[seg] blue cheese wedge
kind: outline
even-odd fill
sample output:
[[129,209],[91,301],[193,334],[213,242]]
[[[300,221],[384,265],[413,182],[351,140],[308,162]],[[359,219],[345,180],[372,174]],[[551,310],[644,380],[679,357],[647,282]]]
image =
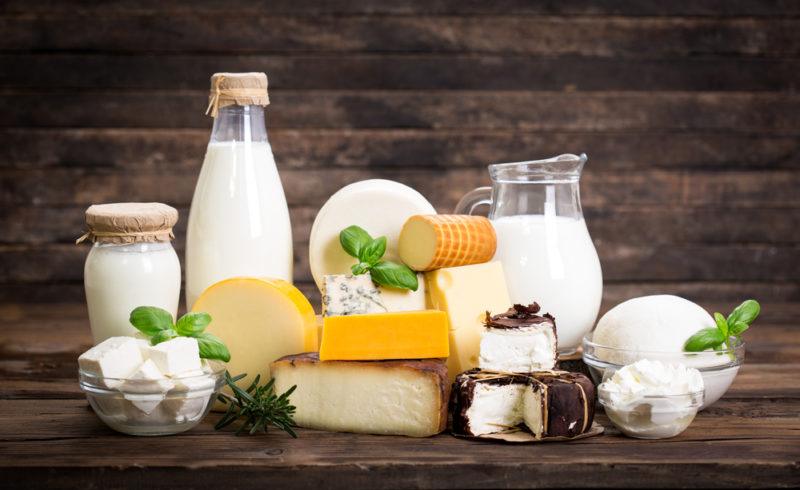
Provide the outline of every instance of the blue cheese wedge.
[[326,275],[323,282],[322,301],[323,316],[338,316],[387,312],[388,311],[382,300],[381,293],[372,280],[368,273],[360,275]]

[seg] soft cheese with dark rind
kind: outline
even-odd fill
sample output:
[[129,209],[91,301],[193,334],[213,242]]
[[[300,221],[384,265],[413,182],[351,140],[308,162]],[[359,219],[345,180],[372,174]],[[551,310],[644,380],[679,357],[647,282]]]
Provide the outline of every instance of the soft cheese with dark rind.
[[593,382],[583,374],[557,371],[530,374],[532,381],[543,385],[547,398],[546,405],[547,421],[545,436],[558,436],[573,437],[583,433],[590,429],[593,423],[596,391]]
[[473,369],[457,376],[453,385],[451,398],[453,407],[452,429],[456,434],[473,435],[480,435],[479,430],[474,430],[468,413],[475,399],[476,391],[481,384],[490,386],[494,388],[500,388],[515,385],[525,386],[530,382],[526,375],[502,374],[498,373],[484,372],[477,369]]
[[446,427],[450,388],[445,361],[438,359],[370,361],[320,361],[317,352],[286,356],[272,363],[271,371],[275,381],[276,392],[281,393],[296,384],[296,389],[289,400],[297,409],[293,418],[298,426],[329,431],[425,437],[441,433]]
[[542,405],[535,407],[522,407],[525,391],[518,390],[517,408],[518,418],[517,424],[523,424],[523,415],[526,409],[541,413],[542,427],[526,427],[538,437],[572,437],[582,434],[591,428],[594,416],[595,388],[591,380],[582,374],[559,371],[551,371],[523,374],[497,373],[475,369],[461,374],[456,379],[452,392],[453,410],[452,429],[454,433],[466,435],[483,435],[472,430],[470,416],[470,409],[475,401],[476,389],[480,384],[495,386],[524,385],[538,396],[528,398]]
[[480,346],[479,369],[501,372],[529,372],[554,369],[557,361],[557,334],[555,318],[548,314],[539,315],[540,306],[535,302],[528,306],[516,304],[504,313],[493,316],[487,311],[485,319],[485,331],[482,337]]

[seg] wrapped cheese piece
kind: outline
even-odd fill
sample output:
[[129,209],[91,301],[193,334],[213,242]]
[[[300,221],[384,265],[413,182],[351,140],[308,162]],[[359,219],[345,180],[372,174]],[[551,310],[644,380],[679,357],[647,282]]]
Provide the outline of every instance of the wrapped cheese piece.
[[414,215],[406,221],[400,234],[399,243],[399,255],[403,262],[415,271],[428,271],[448,267],[454,267],[489,262],[494,255],[497,243],[495,232],[491,222],[486,218],[478,216],[458,215]]
[[591,380],[582,374],[559,371],[545,371],[525,374],[501,373],[474,370],[459,374],[454,385],[453,431],[460,435],[479,436],[516,430],[520,426],[524,426],[538,440],[547,437],[574,437],[584,433],[591,428],[594,415],[595,388]]

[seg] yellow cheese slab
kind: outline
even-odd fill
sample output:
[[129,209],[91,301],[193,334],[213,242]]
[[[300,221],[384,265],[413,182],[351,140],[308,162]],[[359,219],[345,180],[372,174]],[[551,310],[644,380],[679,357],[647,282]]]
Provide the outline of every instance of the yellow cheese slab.
[[431,307],[444,311],[448,315],[450,330],[450,355],[448,359],[448,371],[452,381],[460,373],[478,366],[481,336],[484,330],[483,322],[487,310],[495,314],[506,311],[511,305],[501,262],[488,263],[440,269],[425,273]]
[[324,322],[319,357],[321,361],[344,360],[377,360],[402,359],[445,358],[449,356],[448,330],[447,316],[444,312],[432,310],[421,311],[324,317]]
[[315,350],[317,346],[317,327],[313,307],[301,292],[288,282],[279,279],[245,278],[233,278],[221,281],[207,288],[196,301],[192,310],[210,313],[212,320],[206,331],[222,338],[232,355],[226,369],[234,376],[245,372],[248,376],[241,382],[248,385],[259,373],[264,382],[270,378],[270,363],[286,355]]

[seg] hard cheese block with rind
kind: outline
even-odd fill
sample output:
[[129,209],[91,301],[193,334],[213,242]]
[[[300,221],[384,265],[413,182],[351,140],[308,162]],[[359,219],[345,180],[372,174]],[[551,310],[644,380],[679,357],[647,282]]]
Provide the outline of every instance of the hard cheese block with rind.
[[447,317],[444,312],[435,310],[412,312],[386,313],[344,316],[332,316],[324,318],[322,340],[319,354],[320,360],[371,360],[445,358],[449,356],[448,325]]
[[262,380],[269,380],[269,366],[272,361],[286,355],[315,349],[317,344],[317,329],[313,307],[298,289],[281,279],[235,278],[216,283],[205,290],[193,306],[193,311],[202,311],[209,314],[212,320],[206,331],[220,337],[229,349],[231,356],[227,369],[234,374],[247,373],[246,384],[260,373]]
[[510,302],[502,266],[498,261],[489,263],[441,269],[425,273],[426,281],[432,307],[444,311],[448,314],[450,333],[450,355],[448,359],[448,370],[452,379],[460,373],[478,366],[481,337],[484,329],[484,322],[486,311],[506,311]]
[[296,389],[290,396],[290,401],[296,408],[294,419],[298,426],[320,430],[387,435],[402,435],[414,437],[428,437],[442,432],[446,427],[450,385],[444,362],[440,360],[362,361],[320,361],[315,352],[284,357],[272,365],[276,392],[281,393],[296,385]]
[[309,263],[312,274],[318,288],[322,289],[324,276],[328,274],[346,274],[351,272],[350,267],[358,261],[346,253],[339,242],[339,235],[342,230],[354,224],[364,229],[373,237],[387,236],[387,247],[384,259],[399,262],[397,247],[400,232],[405,222],[410,216],[418,214],[436,214],[435,209],[419,192],[401,183],[380,179],[372,179],[354,183],[344,187],[331,196],[319,211],[312,227],[309,242]]

